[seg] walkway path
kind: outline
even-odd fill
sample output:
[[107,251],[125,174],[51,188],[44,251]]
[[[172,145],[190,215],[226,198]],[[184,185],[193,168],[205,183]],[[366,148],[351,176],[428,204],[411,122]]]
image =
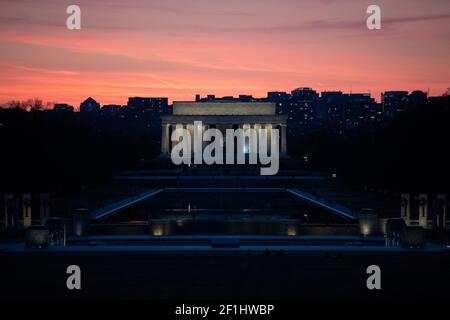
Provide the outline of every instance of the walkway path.
[[320,207],[351,220],[357,219],[357,214],[348,208],[341,205],[335,203],[331,204],[326,202],[326,199],[322,198],[318,198],[311,194],[301,191],[297,189],[286,189],[286,191],[302,199],[315,204]]
[[284,190],[300,198],[336,214],[348,219],[353,220],[357,218],[357,214],[348,208],[335,203],[330,204],[323,198],[318,198],[313,195],[297,189],[267,188],[168,188],[164,189],[151,189],[134,196],[130,197],[124,199],[106,206],[91,213],[92,220],[100,220],[127,208],[146,200],[164,191],[174,191],[207,192],[217,192],[236,191],[243,192],[241,191],[254,192],[274,192]]
[[129,197],[119,201],[106,206],[100,209],[91,212],[91,218],[94,220],[100,220],[105,218],[111,215],[148,199],[162,192],[164,189],[151,189],[134,196]]

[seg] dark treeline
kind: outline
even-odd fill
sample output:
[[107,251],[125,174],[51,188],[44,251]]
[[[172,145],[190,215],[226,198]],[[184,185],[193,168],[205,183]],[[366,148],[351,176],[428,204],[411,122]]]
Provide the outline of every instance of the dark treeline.
[[155,130],[131,130],[139,125],[127,122],[127,126],[118,124],[110,119],[96,119],[76,113],[41,111],[33,110],[29,112],[18,109],[0,109],[0,143],[1,147],[0,168],[0,191],[7,192],[22,192],[47,191],[54,192],[75,191],[81,188],[99,184],[105,182],[114,173],[118,171],[135,168],[143,162],[156,156],[159,146],[153,138]]
[[450,178],[449,174],[450,158],[449,152],[450,122],[450,100],[447,96],[440,99],[436,99],[417,109],[402,114],[384,128],[374,131],[361,129],[348,136],[344,137],[326,129],[315,132],[296,144],[295,157],[308,157],[307,167],[316,170],[335,171],[345,182],[362,187],[367,187],[394,192],[448,192]]

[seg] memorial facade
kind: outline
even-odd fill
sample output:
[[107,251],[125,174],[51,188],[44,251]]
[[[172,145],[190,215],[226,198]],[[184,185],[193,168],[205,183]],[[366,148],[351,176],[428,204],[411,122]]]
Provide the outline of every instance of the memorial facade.
[[223,134],[228,129],[243,129],[244,131],[251,128],[257,131],[260,129],[267,129],[268,134],[269,145],[273,128],[279,130],[279,141],[280,155],[285,157],[287,152],[286,129],[286,124],[287,116],[283,115],[276,115],[276,103],[268,102],[228,102],[174,102],[172,115],[165,115],[161,116],[162,122],[162,136],[161,151],[163,155],[169,156],[173,147],[176,142],[171,141],[172,132],[176,129],[186,129],[193,134],[194,128],[194,122],[201,122],[203,127],[202,132],[212,128],[220,130]]

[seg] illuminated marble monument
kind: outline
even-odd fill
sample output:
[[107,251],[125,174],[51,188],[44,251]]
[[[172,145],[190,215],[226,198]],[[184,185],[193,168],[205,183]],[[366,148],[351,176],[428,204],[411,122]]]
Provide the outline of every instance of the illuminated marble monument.
[[202,131],[212,128],[218,129],[224,134],[226,129],[248,129],[253,128],[256,130],[263,129],[267,129],[269,133],[268,140],[270,141],[271,137],[270,135],[273,129],[278,129],[280,134],[279,144],[280,148],[280,156],[286,156],[287,143],[286,142],[286,125],[287,115],[276,115],[276,107],[275,103],[267,102],[173,102],[173,115],[162,115],[162,136],[161,151],[163,156],[169,156],[173,146],[170,138],[173,130],[183,128],[189,130],[192,134],[194,130],[194,122],[201,121],[203,125]]

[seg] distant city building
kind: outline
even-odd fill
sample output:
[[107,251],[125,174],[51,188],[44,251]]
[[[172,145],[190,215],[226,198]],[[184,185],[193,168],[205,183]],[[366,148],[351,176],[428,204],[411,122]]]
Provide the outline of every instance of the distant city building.
[[88,98],[80,104],[80,112],[85,113],[95,113],[100,111],[100,104],[95,100],[91,97]]
[[437,104],[441,104],[448,107],[450,104],[450,95],[445,95],[441,96],[429,97],[428,100],[429,103]]
[[302,128],[301,133],[303,134],[311,130],[314,125],[318,119],[322,117],[318,108],[319,96],[317,92],[310,88],[302,87],[304,88],[298,88],[292,91],[291,94],[290,102],[286,111],[288,112],[288,128],[291,130],[295,130],[300,127]]
[[383,112],[383,107],[382,103],[377,103],[376,101],[375,105],[374,110],[371,114],[375,117],[373,119],[372,115],[371,117],[377,124],[383,124],[383,123],[385,120],[385,116]]
[[387,118],[391,120],[399,113],[404,111],[407,109],[408,101],[408,91],[387,91],[382,94],[381,98],[383,107],[383,111]]
[[291,96],[289,93],[283,92],[275,91],[273,92],[268,92],[267,94],[267,98],[268,100],[279,101],[284,101],[288,100]]
[[[400,113],[417,108],[422,105],[445,98],[439,97],[428,97],[427,93],[419,90],[408,93],[408,91],[387,91],[381,94],[381,103],[376,102],[369,93],[344,93],[340,91],[325,91],[320,94],[310,87],[299,87],[289,93],[282,91],[269,91],[266,98],[256,98],[251,95],[240,94],[238,97],[230,96],[216,97],[213,93],[203,97],[199,94],[195,94],[195,102],[200,103],[199,106],[204,106],[208,103],[244,103],[269,102],[275,104],[275,114],[287,116],[287,135],[294,145],[300,141],[296,140],[308,134],[313,131],[325,128],[330,129],[339,134],[346,134],[355,129],[366,127],[374,128],[383,125],[396,117]],[[161,116],[172,114],[173,107],[168,105],[168,98],[160,97],[130,97],[126,106],[113,104],[105,105],[100,109],[100,104],[90,97],[80,104],[80,112],[87,113],[95,113],[101,111],[102,116],[111,116],[118,115],[129,120],[130,128],[145,128],[147,134],[151,129],[158,134],[161,132]],[[55,104],[53,110],[73,112],[74,108],[67,104]]]
[[321,93],[320,104],[322,109],[324,109],[326,113],[327,123],[328,127],[337,131],[340,132],[345,129],[345,114],[346,106],[348,103],[348,95],[344,94],[339,91],[327,91]]
[[288,93],[284,92],[269,92],[267,93],[267,97],[265,100],[269,102],[275,102],[276,104],[276,113],[279,114],[286,114],[290,113],[288,111],[289,101],[291,97],[292,96]]
[[409,95],[407,91],[387,91],[382,94],[382,99],[383,111],[388,119],[391,120],[400,113],[410,110],[412,110],[422,105],[426,104],[428,100],[427,93],[419,90],[417,90],[410,93]]
[[427,103],[428,99],[427,93],[422,91],[417,90],[412,92],[411,92],[408,97],[408,108],[413,108],[413,109],[421,106]]
[[110,105],[106,105],[102,106],[101,111],[102,114],[107,115],[116,115],[120,113],[122,109],[122,107],[121,105],[109,104]]
[[64,112],[74,112],[74,107],[70,105],[60,103],[62,104],[55,104],[53,110],[53,111]]
[[251,102],[259,100],[252,97],[254,96],[250,95],[240,95],[236,98],[232,96],[217,97],[214,95],[208,95],[204,98],[200,97],[202,96],[198,94],[195,97],[195,101],[198,102],[247,102]]
[[345,108],[345,125],[346,129],[351,129],[366,125],[376,121],[376,105],[375,101],[370,94],[366,93],[360,94],[348,94],[348,103]]
[[381,108],[368,93],[358,94],[345,94],[339,91],[334,92],[322,92],[319,105],[319,109],[326,114],[325,118],[325,122],[328,128],[334,129],[340,133],[344,133],[344,131],[360,127],[366,125],[376,124],[380,122],[382,118],[382,113]]
[[127,108],[126,106],[127,111],[136,114],[148,114],[152,115],[157,116],[170,113],[168,106],[168,98],[156,97],[130,97],[128,99]]
[[292,98],[305,101],[309,100],[313,100],[317,99],[319,95],[318,94],[316,91],[311,88],[305,87],[299,87],[301,88],[297,88],[291,91],[291,94]]
[[254,99],[252,95],[239,95],[238,101],[239,100],[241,102],[252,102]]

